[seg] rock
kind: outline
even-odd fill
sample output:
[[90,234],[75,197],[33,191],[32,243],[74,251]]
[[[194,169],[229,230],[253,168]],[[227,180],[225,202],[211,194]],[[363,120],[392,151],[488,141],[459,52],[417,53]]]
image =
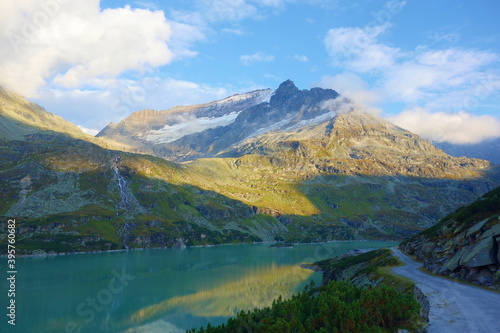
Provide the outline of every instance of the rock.
[[468,249],[469,248],[465,247],[457,251],[448,261],[444,263],[443,268],[449,270],[449,271],[453,271],[459,267],[461,258],[467,253]]
[[434,274],[438,274],[438,273],[442,268],[439,264],[435,263],[436,264],[429,265],[427,269]]
[[468,270],[466,276],[465,274],[465,279],[469,281],[476,281],[478,277],[478,273],[479,273],[477,268],[473,267]]
[[489,222],[489,219],[486,219],[482,221],[478,223],[477,223],[473,226],[467,230],[466,235],[466,237],[469,237],[481,230],[484,226],[485,224]]
[[421,306],[420,311],[420,316],[424,321],[428,322],[429,320],[430,303],[428,298],[422,290],[416,286],[415,285],[414,292],[414,296],[417,301]]
[[461,259],[460,264],[469,267],[476,267],[494,264],[498,263],[497,262],[497,257],[496,246],[495,242],[492,238],[488,238],[479,242]]
[[484,232],[480,237],[482,239],[495,236],[500,235],[500,223],[499,223],[497,224],[496,224],[489,229]]
[[427,242],[423,244],[422,243],[421,251],[422,251],[424,255],[428,255],[431,251],[432,252],[436,245],[434,242]]
[[444,252],[446,252],[450,251],[450,250],[454,245],[454,241],[455,240],[451,239],[444,245]]
[[497,248],[497,262],[500,263],[500,237],[498,237],[496,238]]
[[495,281],[493,274],[488,270],[490,269],[484,269],[480,271],[477,277],[477,283],[478,281],[481,285],[485,285],[489,286],[492,285]]

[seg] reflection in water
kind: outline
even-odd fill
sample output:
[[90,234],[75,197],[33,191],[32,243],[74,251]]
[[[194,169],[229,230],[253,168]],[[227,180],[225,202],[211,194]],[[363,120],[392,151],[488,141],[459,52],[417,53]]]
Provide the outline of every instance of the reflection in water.
[[274,265],[267,267],[259,268],[251,271],[242,279],[226,283],[213,289],[203,290],[189,295],[174,297],[135,312],[130,319],[135,324],[163,315],[173,310],[187,312],[200,317],[227,317],[236,315],[240,310],[250,310],[256,307],[260,308],[271,305],[273,300],[279,297],[288,298],[296,291],[298,286],[312,275],[313,271],[294,266],[282,266]]
[[[18,275],[16,299],[21,320],[16,323],[16,332],[45,333],[77,332],[84,333],[137,333],[178,332],[210,323],[216,325],[226,322],[228,317],[233,316],[239,311],[267,306],[280,295],[285,298],[297,291],[311,280],[320,281],[320,274],[295,266],[304,262],[310,262],[340,255],[354,248],[377,248],[396,245],[394,242],[343,242],[299,245],[292,248],[269,248],[267,244],[250,244],[199,248],[150,250],[34,258],[19,258],[18,265],[23,274]],[[124,270],[135,278],[120,292],[113,294],[110,300],[102,298],[110,283],[116,276],[112,273],[114,269],[120,272]],[[88,303],[90,298],[102,300],[96,309]],[[11,330],[5,321],[0,323],[0,332]],[[8,289],[7,280],[0,283],[0,291]],[[6,299],[0,298],[0,305],[6,307]],[[66,329],[68,324],[76,326],[76,330]]]
[[182,329],[166,321],[162,320],[157,320],[157,321],[128,329],[120,333],[184,333],[187,331],[184,329]]

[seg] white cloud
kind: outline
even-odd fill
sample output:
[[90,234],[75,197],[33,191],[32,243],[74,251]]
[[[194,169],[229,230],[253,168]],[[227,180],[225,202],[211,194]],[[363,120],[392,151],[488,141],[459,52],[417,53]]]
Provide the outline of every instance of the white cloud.
[[259,62],[271,62],[275,60],[274,56],[265,54],[264,52],[257,52],[257,53],[250,55],[244,55],[240,56],[240,60],[242,64],[246,66],[249,65]]
[[342,95],[345,96],[356,103],[359,110],[361,108],[367,111],[378,114],[382,111],[376,107],[377,104],[380,100],[380,94],[370,89],[369,84],[357,75],[351,72],[346,72],[333,76],[323,76],[320,81],[315,85],[324,88],[334,89]]
[[158,10],[160,9],[158,5],[155,3],[151,1],[136,1],[133,3],[140,7],[152,10]]
[[[226,22],[235,23],[247,19],[261,19],[270,13],[272,15],[278,13],[287,2],[293,2],[296,0],[198,0],[196,1],[186,2],[187,6],[191,8],[187,10],[173,10],[171,14],[174,20],[198,27],[201,31],[212,30],[210,27],[215,23]],[[220,30],[225,33],[231,33],[239,35],[245,33],[240,29],[234,29],[225,27]]]
[[212,22],[229,21],[240,21],[249,18],[258,18],[262,17],[263,10],[269,9],[274,10],[282,8],[285,3],[291,0],[200,0],[196,3],[198,4],[198,9],[207,20]]
[[400,50],[377,42],[377,37],[389,28],[389,24],[384,24],[359,28],[337,28],[329,30],[325,39],[325,45],[330,56],[333,60],[334,65],[340,66],[360,72],[366,72],[386,68],[394,64],[396,58],[400,56]]
[[[409,105],[411,110],[390,118],[402,126],[435,141],[446,141],[452,143],[474,143],[493,137],[500,137],[499,119],[491,116],[475,116],[471,114],[474,108],[480,107],[500,92],[500,73],[498,69],[499,55],[488,50],[468,49],[451,47],[439,49],[431,49],[432,44],[428,46],[419,46],[407,51],[380,42],[382,34],[388,31],[391,25],[388,21],[377,20],[380,24],[370,24],[364,27],[329,29],[324,43],[334,65],[349,71],[335,76],[323,76],[320,86],[332,88],[362,105],[374,106],[380,103],[398,103]],[[368,74],[374,83],[372,89],[368,88],[358,75]],[[450,42],[456,41],[459,36],[447,34],[438,36]]]
[[395,116],[389,117],[389,120],[401,127],[411,131],[429,140],[439,142],[447,142],[455,144],[475,144],[487,139],[500,137],[500,119],[488,115],[477,116],[463,111],[455,113],[433,112],[421,108],[417,108],[412,110],[406,110]]
[[308,62],[309,60],[309,58],[305,55],[300,54],[296,54],[293,56],[293,60],[294,59],[300,62]]
[[34,0],[0,2],[0,30],[7,32],[0,37],[0,70],[2,74],[0,83],[9,88],[28,95],[32,95],[49,80],[58,85],[65,87],[78,87],[93,77],[115,77],[126,71],[135,70],[142,70],[147,66],[159,66],[172,62],[173,54],[167,44],[172,34],[171,28],[162,12],[143,9],[133,9],[127,6],[123,8],[100,10],[99,0],[76,1],[72,0],[52,0],[42,2]]
[[245,34],[245,31],[241,29],[231,28],[224,28],[220,31],[227,34],[228,34],[240,36]]
[[461,35],[455,32],[437,32],[433,31],[435,32],[430,32],[428,35],[431,40],[433,40],[433,43],[444,42],[450,43],[454,43],[458,42],[461,38]]
[[98,134],[99,132],[99,131],[94,129],[90,129],[80,125],[77,125],[77,127],[81,129],[84,132],[90,135],[94,136]]
[[213,22],[222,21],[238,21],[250,17],[255,16],[258,12],[257,8],[253,5],[244,0],[212,0],[208,1],[201,1],[201,8],[204,15],[208,20]]
[[491,64],[498,59],[496,55],[486,51],[451,49],[417,52],[414,58],[388,68],[384,75],[383,82],[384,88],[389,94],[398,99],[407,102],[415,102],[420,99],[432,97],[445,91],[455,90],[464,90],[485,83],[488,78],[488,74],[481,70],[486,66]]
[[353,111],[357,109],[359,108],[355,102],[356,101],[351,100],[348,98],[344,96],[340,96],[340,97],[323,101],[320,105],[321,108],[324,109],[335,112],[337,114],[345,114]]
[[195,57],[198,53],[191,50],[193,44],[199,41],[204,41],[206,38],[206,33],[209,29],[194,25],[187,24],[180,22],[173,21],[169,22],[172,32],[172,36],[169,45],[176,59],[188,57]]

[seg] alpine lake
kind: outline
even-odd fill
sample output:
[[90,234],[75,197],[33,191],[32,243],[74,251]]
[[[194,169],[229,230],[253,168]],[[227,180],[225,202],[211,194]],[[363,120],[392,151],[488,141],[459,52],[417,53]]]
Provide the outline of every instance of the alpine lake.
[[[239,311],[268,306],[278,297],[287,298],[301,290],[312,280],[317,284],[321,283],[322,274],[298,265],[336,257],[354,249],[372,249],[397,245],[395,242],[369,241],[352,241],[296,245],[292,247],[269,247],[270,244],[251,244],[165,249],[134,250],[118,252],[18,258],[16,282],[16,326],[8,325],[5,315],[0,326],[2,332],[61,333],[87,333],[106,332],[129,333],[184,332],[189,329],[210,324],[217,325],[236,315]],[[2,284],[2,295],[7,295],[8,281],[4,278]],[[6,297],[1,297],[4,313],[7,306]]]

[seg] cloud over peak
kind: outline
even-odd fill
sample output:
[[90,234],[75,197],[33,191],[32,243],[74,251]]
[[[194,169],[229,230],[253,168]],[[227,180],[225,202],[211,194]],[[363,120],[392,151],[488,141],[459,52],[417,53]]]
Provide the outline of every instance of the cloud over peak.
[[429,140],[437,142],[448,142],[454,144],[475,144],[487,139],[497,138],[500,137],[500,120],[492,116],[484,115],[478,116],[462,111],[454,113],[436,112],[431,112],[422,108],[418,108],[411,110],[406,110],[395,116],[389,117],[392,122],[401,127],[411,131]]
[[335,65],[362,72],[366,72],[383,68],[393,65],[400,52],[399,49],[388,46],[378,42],[377,37],[387,30],[391,26],[386,23],[382,25],[369,26],[362,28],[358,27],[352,28],[351,27],[330,29],[328,32],[324,42],[327,50]]

